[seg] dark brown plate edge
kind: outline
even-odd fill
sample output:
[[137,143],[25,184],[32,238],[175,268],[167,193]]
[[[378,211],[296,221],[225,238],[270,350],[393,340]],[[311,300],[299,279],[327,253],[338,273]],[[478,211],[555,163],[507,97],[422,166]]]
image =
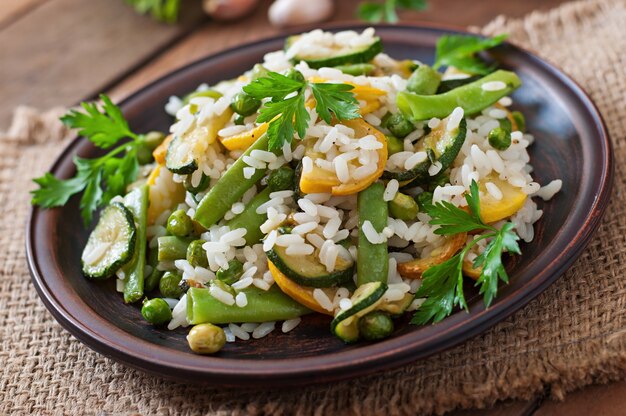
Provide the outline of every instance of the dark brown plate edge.
[[[489,309],[472,311],[473,319],[450,326],[446,332],[454,332],[454,336],[423,338],[417,345],[413,343],[409,349],[404,342],[410,334],[378,344],[369,345],[356,350],[299,359],[297,369],[293,364],[293,360],[263,360],[253,364],[262,368],[250,369],[250,360],[238,360],[228,359],[225,366],[216,366],[216,358],[202,357],[202,361],[209,360],[216,370],[208,371],[206,367],[171,363],[160,359],[139,359],[123,345],[113,343],[82,324],[68,311],[63,308],[49,289],[38,266],[32,244],[34,225],[39,208],[33,206],[27,226],[27,237],[26,246],[29,268],[38,293],[55,318],[73,335],[94,350],[136,368],[158,375],[187,381],[210,380],[240,386],[243,379],[245,385],[256,385],[261,382],[277,385],[289,385],[345,379],[399,366],[458,344],[478,334],[521,308],[557,279],[571,264],[586,246],[594,232],[609,201],[614,169],[612,148],[605,125],[598,110],[582,88],[553,65],[514,45],[545,71],[562,83],[576,96],[593,120],[603,143],[603,157],[601,186],[596,199],[579,232],[558,258],[542,274],[547,276],[540,281],[534,280]],[[228,54],[239,49],[279,39],[287,35],[281,35],[242,45],[236,48],[206,57],[179,69],[147,85],[122,101],[121,105],[147,89],[154,87],[165,79],[202,62]],[[429,24],[425,25],[398,25],[393,27],[411,29],[466,33],[455,28]],[[52,172],[83,139],[77,138],[66,147],[52,166]],[[326,25],[329,30],[364,28],[369,25]],[[423,345],[419,353],[411,351],[420,344],[425,344],[431,347],[426,350]],[[93,346],[94,341],[99,348]]]

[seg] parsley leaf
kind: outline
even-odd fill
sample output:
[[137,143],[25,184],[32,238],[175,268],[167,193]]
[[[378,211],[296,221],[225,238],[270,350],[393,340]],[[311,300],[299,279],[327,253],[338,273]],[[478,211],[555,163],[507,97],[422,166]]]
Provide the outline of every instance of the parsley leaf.
[[360,117],[358,105],[358,102],[353,94],[349,92],[354,88],[352,85],[344,84],[318,83],[311,83],[310,86],[313,94],[316,100],[316,109],[319,116],[327,123],[331,124],[331,110],[339,120],[347,120]]
[[179,13],[181,0],[126,0],[130,5],[134,7],[137,12],[141,14],[150,14],[154,19],[168,23],[173,23],[177,20]]
[[328,123],[332,121],[331,112],[340,120],[352,119],[360,117],[357,99],[351,91],[353,86],[345,84],[313,83],[305,81],[300,72],[294,71],[295,74],[293,78],[274,72],[268,72],[266,76],[258,78],[243,88],[245,93],[259,100],[270,98],[260,110],[257,122],[269,122],[267,133],[269,140],[269,150],[279,150],[286,143],[291,143],[295,132],[299,138],[304,138],[311,117],[305,106],[305,89],[310,88],[316,101],[316,110],[322,119]]
[[443,263],[431,267],[422,274],[422,284],[415,297],[426,297],[425,301],[416,312],[411,322],[415,324],[424,324],[430,321],[437,322],[451,314],[454,307],[467,308],[463,290],[463,262],[468,251],[480,240],[490,239],[485,249],[473,262],[474,268],[482,268],[481,273],[475,285],[480,286],[479,293],[483,296],[486,307],[490,306],[497,293],[499,280],[508,283],[508,276],[502,262],[502,255],[505,251],[521,254],[518,243],[519,237],[515,232],[513,223],[507,222],[499,229],[483,223],[480,217],[479,187],[473,180],[468,194],[465,195],[469,212],[445,201],[430,205],[425,205],[424,210],[431,218],[430,224],[439,226],[435,233],[442,235],[451,235],[464,232],[479,231],[487,231],[476,237],[458,253]]
[[436,53],[435,62],[432,68],[437,69],[442,66],[452,66],[462,71],[473,74],[487,74],[494,68],[488,65],[474,54],[492,48],[500,44],[508,37],[505,33],[491,38],[482,38],[470,35],[445,35],[440,37],[436,46]]
[[376,23],[383,21],[394,24],[398,22],[397,9],[401,9],[421,11],[427,8],[427,4],[426,0],[385,0],[384,3],[363,2],[358,6],[357,15],[361,20]]
[[[95,103],[82,103],[83,112],[72,110],[60,119],[70,127],[79,129],[79,133],[100,148],[107,149],[118,145],[100,158],[88,159],[74,156],[74,163],[77,169],[76,177],[61,180],[49,173],[33,180],[40,187],[32,192],[31,204],[49,208],[65,205],[73,195],[83,192],[80,202],[81,216],[86,226],[92,221],[94,212],[100,207],[108,203],[114,196],[124,194],[129,184],[136,180],[138,170],[137,147],[143,144],[143,137],[132,132],[118,107],[105,95],[100,95],[103,103],[101,110]],[[132,141],[119,144],[120,140],[128,138]]]

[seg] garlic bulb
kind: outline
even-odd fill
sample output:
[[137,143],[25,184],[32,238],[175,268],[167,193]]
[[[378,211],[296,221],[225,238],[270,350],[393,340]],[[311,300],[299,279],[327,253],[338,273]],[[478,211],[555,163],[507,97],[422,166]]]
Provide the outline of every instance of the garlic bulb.
[[268,14],[270,23],[278,27],[293,26],[323,21],[329,18],[333,12],[334,6],[333,0],[277,0],[270,6]]
[[203,9],[208,15],[217,20],[234,20],[242,17],[252,12],[257,7],[258,0],[203,0]]

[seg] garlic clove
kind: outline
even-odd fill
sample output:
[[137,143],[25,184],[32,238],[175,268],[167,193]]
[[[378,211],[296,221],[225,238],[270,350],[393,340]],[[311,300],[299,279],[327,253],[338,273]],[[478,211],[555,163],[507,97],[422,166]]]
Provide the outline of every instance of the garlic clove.
[[216,20],[220,20],[225,21],[238,19],[252,12],[257,7],[258,0],[203,0],[203,9],[207,14]]
[[268,16],[271,24],[279,27],[294,26],[324,21],[330,17],[334,9],[334,5],[333,0],[277,0],[269,7]]

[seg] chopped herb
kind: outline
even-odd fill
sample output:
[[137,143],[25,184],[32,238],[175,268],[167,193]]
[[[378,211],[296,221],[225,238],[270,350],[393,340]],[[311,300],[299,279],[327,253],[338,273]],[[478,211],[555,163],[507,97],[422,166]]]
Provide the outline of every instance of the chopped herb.
[[463,276],[462,269],[465,255],[479,240],[490,239],[484,251],[473,261],[473,267],[483,269],[475,284],[480,287],[479,293],[483,295],[485,306],[490,306],[497,293],[499,279],[508,284],[508,276],[502,262],[502,255],[505,251],[521,254],[518,243],[519,237],[515,232],[513,223],[507,222],[499,229],[484,223],[480,220],[478,184],[472,180],[469,195],[465,195],[470,213],[446,201],[424,206],[425,212],[432,218],[429,224],[441,226],[434,233],[441,235],[451,235],[463,232],[478,231],[487,231],[478,236],[458,253],[443,263],[429,268],[422,274],[422,285],[416,294],[418,298],[423,297],[427,298],[414,315],[411,322],[415,324],[425,324],[430,321],[437,322],[451,314],[454,307],[468,309],[463,290]]
[[[104,149],[114,148],[102,157],[93,159],[74,157],[77,173],[73,178],[61,180],[49,173],[33,180],[40,188],[32,191],[32,204],[48,208],[64,205],[72,195],[84,191],[80,201],[81,215],[86,225],[92,221],[94,211],[107,204],[114,197],[125,193],[128,185],[136,179],[138,172],[137,148],[144,143],[144,136],[133,133],[130,129],[119,108],[105,95],[100,95],[103,104],[101,110],[95,103],[82,103],[83,112],[72,110],[62,117],[61,121],[69,127],[79,129],[79,134],[85,137],[98,147]],[[119,144],[125,138],[131,140]]]
[[491,38],[485,38],[469,35],[444,35],[439,38],[436,47],[436,53],[435,62],[433,68],[437,69],[442,66],[452,66],[464,72],[472,74],[486,74],[492,71],[494,67],[487,64],[476,55],[476,53],[492,48],[500,44],[508,37],[505,33]]
[[367,2],[363,2],[358,6],[357,14],[360,19],[366,21],[376,23],[383,21],[390,23],[397,23],[399,19],[398,20],[397,10],[401,9],[421,11],[427,8],[427,0],[385,0],[384,3]]
[[310,117],[305,105],[305,93],[307,88],[311,89],[316,102],[316,110],[320,117],[329,124],[332,120],[331,111],[338,120],[346,120],[360,117],[358,103],[352,92],[353,86],[345,84],[315,83],[306,81],[299,72],[295,71],[298,75],[290,77],[274,72],[268,72],[266,76],[257,79],[243,88],[244,92],[259,100],[267,98],[271,99],[262,105],[257,122],[269,122],[269,126],[266,134],[269,136],[269,150],[278,150],[286,143],[290,143],[295,133],[301,138],[305,136]]
[[176,22],[179,13],[181,0],[126,0],[130,5],[134,7],[137,12],[141,14],[150,14],[154,19],[168,23],[172,23]]

